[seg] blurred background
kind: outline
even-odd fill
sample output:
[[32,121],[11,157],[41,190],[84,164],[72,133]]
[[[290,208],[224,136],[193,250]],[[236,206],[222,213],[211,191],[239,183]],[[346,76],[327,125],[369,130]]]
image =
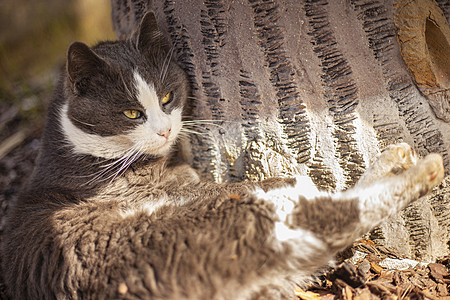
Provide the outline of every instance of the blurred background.
[[[27,125],[42,121],[44,106],[50,95],[55,81],[58,77],[60,67],[64,64],[66,49],[71,42],[78,40],[92,45],[101,40],[110,39],[116,39],[112,29],[110,14],[111,12],[109,0],[74,0],[70,1],[50,0],[0,0],[0,143]],[[0,157],[6,155],[0,151]]]
[[[32,171],[39,146],[39,139],[46,112],[46,107],[61,68],[64,64],[66,51],[70,43],[76,40],[92,45],[101,40],[115,39],[112,27],[110,14],[111,12],[109,0],[73,0],[69,1],[53,0],[0,0],[0,239],[3,228],[2,224],[3,216],[10,204],[14,202],[23,183]],[[4,286],[0,278],[0,299],[5,299]]]

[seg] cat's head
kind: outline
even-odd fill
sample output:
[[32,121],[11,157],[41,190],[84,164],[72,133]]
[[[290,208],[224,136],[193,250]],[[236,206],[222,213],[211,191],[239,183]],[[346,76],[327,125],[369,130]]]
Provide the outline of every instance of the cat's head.
[[61,125],[66,141],[72,146],[75,153],[85,154],[108,159],[125,159],[142,154],[157,156],[165,156],[175,142],[182,126],[182,113],[189,89],[185,74],[173,60],[173,49],[159,30],[153,12],[149,12],[144,17],[135,34],[129,40],[101,43],[91,49],[83,43],[75,42],[68,48],[64,89],[65,102],[61,104],[60,115]]

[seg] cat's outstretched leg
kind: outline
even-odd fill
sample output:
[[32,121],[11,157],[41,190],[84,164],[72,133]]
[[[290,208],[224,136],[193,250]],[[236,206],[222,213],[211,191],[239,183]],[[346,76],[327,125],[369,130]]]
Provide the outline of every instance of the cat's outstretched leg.
[[384,177],[369,183],[360,184],[355,187],[344,192],[333,195],[332,198],[321,198],[314,201],[300,200],[291,213],[286,217],[286,224],[290,227],[297,227],[307,229],[313,232],[325,242],[330,250],[338,251],[346,247],[354,240],[382,222],[385,218],[398,212],[414,201],[428,193],[444,179],[444,170],[442,157],[437,154],[431,154],[400,174]]
[[305,270],[317,268],[327,263],[338,252],[349,246],[353,241],[381,223],[385,218],[400,211],[413,201],[424,195],[441,182],[444,176],[444,171],[442,157],[437,154],[430,154],[426,158],[417,161],[411,148],[405,144],[400,144],[389,148],[380,155],[369,172],[355,187],[343,192],[331,195],[323,194],[311,199],[304,197],[299,187],[274,190],[263,193],[259,193],[258,197],[274,204],[279,221],[275,223],[274,233],[276,241],[280,247],[291,254],[291,262],[299,269]]
[[430,154],[423,159],[418,161],[416,165],[412,167],[400,174],[393,176],[388,176],[375,181],[369,184],[360,185],[343,193],[336,195],[337,198],[358,198],[358,203],[360,211],[360,216],[362,224],[368,224],[364,227],[373,227],[379,224],[383,218],[396,213],[403,209],[412,202],[425,195],[443,180],[445,174],[442,157],[437,154]]

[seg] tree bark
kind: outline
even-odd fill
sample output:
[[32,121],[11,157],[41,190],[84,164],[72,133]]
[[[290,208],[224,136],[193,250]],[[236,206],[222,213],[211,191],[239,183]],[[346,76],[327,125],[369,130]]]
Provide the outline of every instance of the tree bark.
[[[291,0],[278,1],[270,0],[190,0],[176,1],[112,0],[112,16],[114,28],[119,38],[128,37],[148,9],[154,10],[162,31],[173,41],[176,58],[189,76],[193,92],[191,107],[192,118],[196,120],[213,120],[211,125],[203,124],[202,135],[192,135],[190,162],[205,175],[217,181],[258,180],[278,175],[308,175],[320,188],[332,191],[345,189],[356,182],[370,162],[371,158],[388,144],[404,141],[412,145],[421,156],[434,151],[443,155],[447,173],[450,169],[450,127],[448,111],[434,112],[429,100],[414,80],[414,73],[403,60],[397,33],[400,28],[397,21],[407,17],[398,13],[403,3],[380,0],[309,0],[305,1]],[[372,232],[370,238],[396,250],[402,255],[427,261],[450,253],[450,176],[447,176],[441,186],[429,196],[421,200]],[[425,40],[432,43],[446,35],[448,24],[444,17],[436,27],[445,31],[442,35],[433,28],[433,37]],[[430,2],[442,16],[448,16],[448,4],[444,1]],[[444,108],[448,105],[448,87],[444,87],[444,96],[438,99]],[[440,47],[448,47],[448,43],[438,41]],[[439,61],[448,59],[448,50]],[[394,15],[399,17],[394,25]]]

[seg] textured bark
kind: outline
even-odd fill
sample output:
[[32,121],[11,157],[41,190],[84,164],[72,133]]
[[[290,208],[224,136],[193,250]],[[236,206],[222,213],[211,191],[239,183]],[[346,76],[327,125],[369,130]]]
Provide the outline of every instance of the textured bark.
[[[410,143],[421,156],[435,151],[443,155],[447,173],[450,169],[450,124],[436,117],[427,100],[418,89],[402,58],[394,24],[394,6],[392,1],[363,0],[337,1],[313,0],[304,1],[242,0],[236,1],[214,0],[155,1],[131,0],[111,0],[114,29],[120,39],[131,33],[147,9],[155,10],[161,28],[173,42],[177,59],[189,76],[193,90],[192,117],[198,120],[214,120],[216,125],[204,126],[203,134],[191,136],[191,163],[204,174],[217,181],[258,180],[277,175],[307,174],[321,188],[334,191],[347,188],[356,182],[373,156],[388,144],[403,141]],[[371,238],[397,250],[405,256],[430,260],[449,253],[450,237],[450,177],[447,176],[443,184],[429,197],[420,201],[373,232]],[[437,4],[444,10],[449,9],[443,0]]]
[[431,0],[402,0],[395,3],[395,11],[394,22],[397,29],[397,34],[400,45],[401,54],[419,89],[428,101],[437,117],[449,123],[450,121],[450,28],[447,23],[447,19],[439,7],[437,3]]

